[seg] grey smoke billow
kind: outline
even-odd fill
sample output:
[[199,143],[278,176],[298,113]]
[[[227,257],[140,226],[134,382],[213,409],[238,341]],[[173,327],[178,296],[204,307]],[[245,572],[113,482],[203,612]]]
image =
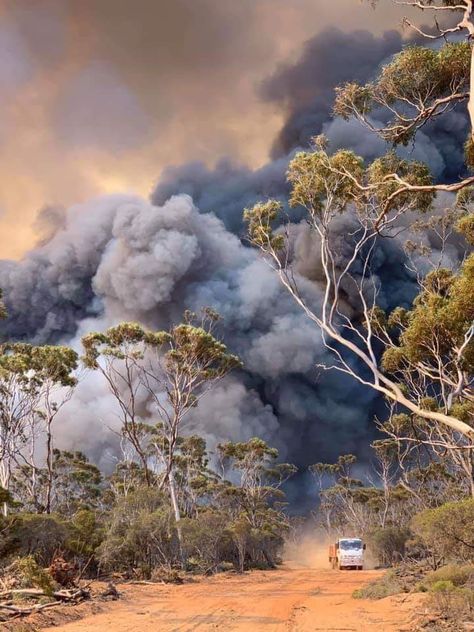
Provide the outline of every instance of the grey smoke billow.
[[[226,160],[211,169],[197,162],[167,169],[148,201],[131,195],[108,195],[65,210],[47,208],[40,214],[41,243],[18,262],[0,261],[0,287],[4,288],[10,317],[2,329],[6,337],[39,342],[66,342],[77,346],[81,335],[89,330],[100,330],[127,318],[139,321],[150,327],[165,327],[179,320],[184,310],[212,306],[223,315],[222,335],[229,348],[243,358],[245,369],[230,376],[200,403],[189,421],[189,430],[200,431],[212,444],[223,439],[245,439],[257,434],[280,448],[284,457],[302,466],[324,459],[334,459],[343,452],[354,452],[365,458],[373,431],[372,418],[382,405],[374,393],[338,373],[317,374],[314,366],[328,358],[320,336],[281,287],[270,269],[243,239],[242,210],[258,200],[273,197],[286,201],[288,189],[284,174],[293,151],[306,145],[310,136],[325,131],[335,146],[350,146],[370,160],[386,150],[385,145],[353,124],[331,119],[330,110],[335,84],[350,78],[369,80],[380,64],[403,45],[400,35],[393,32],[377,38],[369,34],[344,34],[333,29],[309,41],[298,63],[278,70],[262,88],[264,96],[284,107],[288,118],[274,146],[275,159],[256,171]],[[59,426],[63,445],[80,447],[107,468],[117,456],[114,434],[109,430],[118,424],[113,401],[97,377],[89,374],[79,387]],[[416,292],[416,282],[405,267],[405,257],[399,241],[380,242],[372,266],[381,306],[409,305]],[[321,297],[320,268],[314,245],[297,210],[291,210],[294,257],[308,297],[317,304]],[[463,133],[463,116],[455,112],[447,119],[442,142],[435,145],[426,134],[416,148],[404,150],[421,158],[428,156],[438,176],[446,172],[446,157]],[[342,219],[338,237],[343,247],[352,218]],[[357,319],[357,304],[347,292],[347,306]],[[448,252],[455,266],[457,254],[454,247]]]
[[242,209],[251,206],[261,199],[276,198],[284,202],[287,198],[289,189],[284,181],[289,159],[285,157],[271,162],[259,169],[253,170],[245,166],[235,164],[230,159],[222,160],[211,170],[201,162],[192,162],[179,166],[171,166],[166,169],[152,194],[152,201],[156,204],[162,204],[172,195],[179,193],[190,194],[201,213],[212,212],[223,221],[229,231],[239,234],[243,231]]
[[334,87],[347,81],[365,82],[375,76],[379,64],[402,49],[403,41],[399,31],[387,31],[380,38],[367,31],[358,31],[348,34],[336,28],[329,28],[306,42],[300,57],[295,63],[282,65],[274,74],[263,83],[261,90],[262,97],[268,101],[282,106],[286,112],[286,120],[273,146],[272,157],[279,157],[288,153],[295,147],[308,145],[310,138],[321,131],[323,124],[329,119],[334,99]]
[[[150,327],[165,327],[178,320],[185,308],[197,310],[209,304],[223,315],[222,334],[230,349],[242,357],[246,369],[229,377],[203,400],[190,418],[189,430],[199,429],[212,445],[224,439],[245,439],[257,434],[279,447],[286,458],[304,458],[303,465],[323,456],[334,458],[342,450],[358,451],[366,439],[368,424],[377,405],[376,398],[353,383],[346,385],[349,400],[332,377],[316,381],[315,364],[328,359],[320,335],[281,287],[275,275],[254,250],[245,245],[211,213],[201,215],[189,196],[182,194],[158,206],[134,196],[105,196],[68,210],[63,219],[64,225],[49,240],[18,263],[4,262],[0,270],[0,283],[6,290],[6,300],[10,315],[6,331],[10,337],[40,341],[64,341],[77,346],[81,333],[104,328],[125,319],[139,321]],[[114,453],[115,436],[108,430],[118,423],[114,403],[104,385],[89,375],[80,385],[58,426],[63,443],[82,447],[106,468]],[[295,225],[294,249],[307,280],[303,283],[309,300],[317,305],[321,298],[317,259],[313,262],[304,249],[314,250],[304,237],[305,224]],[[405,292],[406,277],[392,283],[391,293]],[[388,242],[386,255],[379,260],[382,267],[395,246]]]
[[[212,170],[200,162],[192,162],[179,166],[169,167],[165,170],[152,195],[152,201],[160,205],[171,195],[184,192],[191,195],[201,212],[213,212],[224,221],[227,228],[234,232],[242,232],[242,209],[261,199],[276,198],[283,201],[287,199],[288,189],[285,178],[288,162],[295,150],[307,147],[312,137],[322,132],[325,124],[330,122],[335,87],[342,82],[352,79],[366,81],[374,75],[379,64],[402,48],[402,38],[397,31],[389,31],[379,38],[365,31],[348,34],[336,29],[329,29],[317,35],[306,43],[300,59],[292,65],[282,66],[258,88],[262,99],[280,106],[285,112],[286,120],[272,148],[272,160],[265,166],[255,171],[227,160],[221,161]],[[358,142],[357,148],[364,157],[370,158],[384,151],[368,132],[358,129],[357,139],[364,138],[365,148]],[[351,133],[345,132],[342,137],[335,131],[335,146],[344,140],[345,144],[351,146]],[[331,139],[331,130],[325,130]],[[297,214],[293,212],[293,218],[298,219]]]

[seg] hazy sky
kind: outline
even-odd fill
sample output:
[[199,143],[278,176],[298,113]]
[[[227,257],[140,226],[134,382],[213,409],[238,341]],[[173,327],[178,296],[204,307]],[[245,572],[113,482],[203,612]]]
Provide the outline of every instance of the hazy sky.
[[281,124],[283,113],[258,97],[258,85],[281,64],[297,57],[303,42],[331,24],[347,31],[362,27],[374,32],[399,26],[402,12],[388,0],[381,0],[377,12],[358,0],[0,0],[0,171],[0,258],[18,257],[34,240],[34,214],[46,205],[68,205],[102,192],[135,191],[147,195],[165,165],[198,159],[212,164],[226,154],[255,167],[267,159],[270,144]]

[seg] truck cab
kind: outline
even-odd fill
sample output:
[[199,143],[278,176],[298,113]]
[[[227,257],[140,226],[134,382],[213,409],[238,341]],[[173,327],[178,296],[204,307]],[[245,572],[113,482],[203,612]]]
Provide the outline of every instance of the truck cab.
[[364,565],[364,553],[366,546],[360,538],[340,538],[335,543],[330,545],[329,552],[329,561],[331,564],[333,569],[345,569],[352,568],[358,570],[362,570]]

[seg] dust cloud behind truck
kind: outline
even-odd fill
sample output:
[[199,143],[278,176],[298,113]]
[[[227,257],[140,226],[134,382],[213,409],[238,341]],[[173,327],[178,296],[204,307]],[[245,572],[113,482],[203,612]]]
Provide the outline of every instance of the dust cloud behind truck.
[[358,570],[363,570],[364,562],[364,552],[367,546],[358,538],[341,538],[329,545],[329,561],[333,569],[339,569],[339,570],[352,568]]

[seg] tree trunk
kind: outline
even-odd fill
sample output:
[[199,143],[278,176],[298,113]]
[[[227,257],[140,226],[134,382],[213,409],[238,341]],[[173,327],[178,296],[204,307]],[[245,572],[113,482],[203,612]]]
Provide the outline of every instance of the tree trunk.
[[48,472],[47,483],[46,511],[47,515],[51,513],[51,501],[52,497],[53,477],[53,448],[51,426],[51,421],[48,421],[47,430],[47,440],[46,444],[47,452],[47,468]]
[[182,548],[183,542],[181,525],[180,523],[181,519],[181,515],[178,502],[177,496],[176,485],[174,477],[174,472],[171,466],[168,473],[168,481],[170,496],[171,503],[175,519],[177,535],[178,537],[181,561],[183,562],[183,552]]
[[[9,491],[10,475],[10,465],[5,458],[3,464],[0,459],[0,484],[3,489],[8,492]],[[2,513],[4,517],[8,517],[8,503],[5,501],[2,505]]]

